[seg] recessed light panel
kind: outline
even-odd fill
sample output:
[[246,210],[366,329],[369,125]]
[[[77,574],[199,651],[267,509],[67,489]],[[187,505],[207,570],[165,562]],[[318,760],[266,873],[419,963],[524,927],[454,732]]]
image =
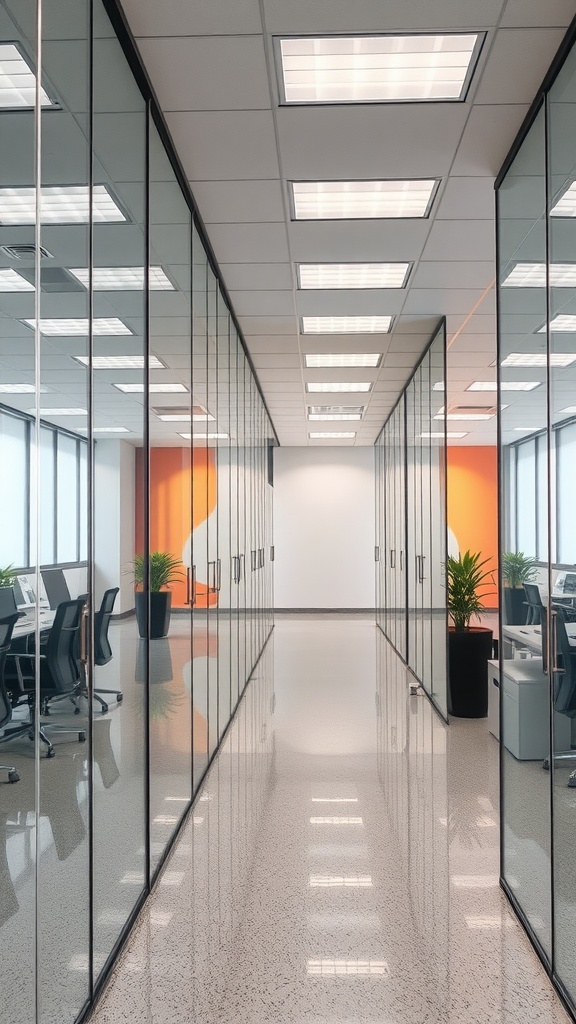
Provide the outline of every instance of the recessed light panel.
[[549,365],[556,367],[565,367],[569,366],[576,361],[576,353],[552,353],[548,356],[544,353],[510,353],[501,363],[502,367],[514,366],[519,367],[539,367]]
[[437,184],[437,179],[417,180],[374,180],[307,182],[291,182],[295,220],[365,219],[386,218],[422,218],[428,216]]
[[220,432],[199,433],[193,432],[195,433],[179,433],[181,437],[187,440],[222,440],[229,439],[229,434]]
[[421,432],[420,437],[424,439],[444,439],[445,436],[448,439],[459,439],[467,436],[467,432],[453,431],[449,431],[444,434],[444,432],[433,432]]
[[[41,224],[65,224],[88,223],[90,218],[89,185],[78,186],[46,186],[41,189]],[[36,187],[0,188],[0,225],[27,225],[36,223]],[[93,190],[92,217],[93,223],[123,222],[127,219],[105,185],[94,185]]]
[[432,390],[437,391],[444,392],[445,390],[445,384],[443,381],[439,381],[435,383],[434,384]]
[[[502,283],[504,287],[545,287],[547,283],[545,263],[517,263]],[[549,270],[550,278],[550,284],[554,287],[576,287],[576,263],[562,263],[558,264],[550,264]]]
[[34,285],[27,280],[11,268],[0,268],[0,292],[34,292]]
[[360,419],[364,411],[364,406],[340,405],[313,405],[308,408],[309,418],[316,416],[353,416]]
[[[18,109],[35,108],[36,78],[35,74],[16,45],[12,43],[2,43],[0,47],[0,109]],[[54,105],[43,88],[40,87],[40,103],[41,107]]]
[[576,406],[570,406],[560,410],[560,415],[564,414],[567,415],[576,415]]
[[340,316],[336,317],[314,316],[302,316],[302,330],[304,334],[328,334],[333,333],[338,334],[361,333],[389,333],[392,321],[392,316]]
[[110,426],[106,427],[93,427],[93,433],[121,433],[130,432],[127,427],[117,426]]
[[[17,394],[36,394],[36,388],[34,384],[26,383],[2,383],[0,386],[0,393]],[[48,389],[41,387],[39,392],[45,393]]]
[[537,432],[545,428],[542,427],[529,426],[523,427],[514,427],[514,431],[518,432],[529,433]]
[[[562,333],[564,332],[569,333],[576,332],[576,315],[570,314],[559,314],[550,321],[550,330],[553,332]],[[547,326],[545,323],[537,333],[546,333]]]
[[373,960],[330,959],[324,958],[315,960],[309,959],[307,963],[307,974],[311,976],[334,976],[338,975],[371,976],[375,975],[384,976],[389,976],[390,972],[387,961]]
[[356,421],[361,420],[362,417],[360,413],[335,413],[321,414],[309,413],[307,418],[311,421],[332,421],[336,420],[343,421]]
[[[478,413],[466,413],[462,414],[454,413],[450,413],[446,415],[446,421],[486,421],[494,418],[494,414]],[[444,420],[444,413],[439,413],[433,418],[437,420]]]
[[[93,370],[118,369],[131,369],[140,370],[144,368],[144,356],[117,355],[119,356],[93,356],[92,361]],[[165,365],[154,355],[150,355],[148,364],[150,369],[164,369]],[[85,356],[75,356],[71,358],[86,366],[89,364],[89,358]]]
[[[91,321],[86,318],[56,318],[40,319],[39,324],[41,333],[46,336],[88,336],[91,323],[93,335],[107,336],[130,335],[134,333],[122,320],[116,317],[95,318]],[[35,331],[38,321],[33,318],[26,318],[21,321]]]
[[280,40],[280,52],[284,98],[287,103],[353,103],[458,100],[463,97],[478,39],[478,34],[416,35],[389,35],[333,36],[321,38],[289,38]]
[[576,182],[572,182],[552,208],[551,211],[551,216],[562,217],[576,217]]
[[364,382],[360,383],[352,382],[308,382],[305,389],[310,393],[333,392],[369,392],[372,386],[372,382]]
[[[149,393],[189,393],[184,384],[175,382],[163,384],[159,383],[150,383],[149,388]],[[114,386],[123,393],[144,393],[144,383],[115,383]]]
[[379,366],[381,361],[382,355],[378,353],[344,353],[342,354],[305,354],[306,368],[346,367],[369,367],[374,368]]
[[[142,290],[144,286],[144,267],[94,267],[92,274],[92,286],[94,291],[134,290]],[[151,266],[149,270],[149,284],[150,290],[176,290],[161,266]],[[89,288],[90,276],[88,268],[78,268],[68,270],[84,287]]]
[[[87,410],[82,408],[40,408],[40,416],[46,416],[50,415],[57,416],[87,416]],[[28,411],[31,415],[35,413],[35,408]]]
[[304,289],[345,289],[404,288],[411,263],[342,263],[312,264],[306,263],[298,265],[299,288]]
[[[541,382],[537,381],[502,381],[500,387],[502,391],[531,391],[540,386]],[[497,392],[497,386],[496,382],[482,381],[475,381],[465,389],[468,391]]]
[[309,432],[308,436],[311,439],[352,439],[356,437],[356,432],[345,431],[323,432],[319,431],[317,432]]

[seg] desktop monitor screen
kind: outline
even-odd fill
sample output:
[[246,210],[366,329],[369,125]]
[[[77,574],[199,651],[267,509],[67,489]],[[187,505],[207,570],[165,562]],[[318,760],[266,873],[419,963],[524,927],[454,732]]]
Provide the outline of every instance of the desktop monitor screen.
[[30,606],[34,606],[36,603],[36,597],[35,592],[30,582],[29,577],[25,575],[17,576],[17,581],[19,585],[19,593],[22,597],[22,601],[17,601],[18,606],[22,605],[23,607]]
[[17,613],[17,608],[13,587],[0,587],[0,618],[6,618]]
[[576,594],[576,574],[574,573],[567,572],[565,577],[564,588],[564,594]]
[[41,574],[44,586],[51,610],[55,610],[60,603],[66,602],[71,600],[69,591],[62,569],[51,569],[49,570],[41,570]]

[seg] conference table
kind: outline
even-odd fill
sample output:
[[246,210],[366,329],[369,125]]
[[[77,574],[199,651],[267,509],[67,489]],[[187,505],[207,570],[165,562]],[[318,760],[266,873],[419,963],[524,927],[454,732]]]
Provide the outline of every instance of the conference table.
[[[18,620],[14,627],[12,636],[14,640],[25,638],[34,634],[36,627],[36,610],[26,614]],[[45,632],[50,630],[53,624],[56,612],[47,608],[41,608],[39,615],[39,624],[41,632]]]
[[[517,648],[524,648],[537,655],[542,655],[542,635],[540,626],[534,626],[526,625],[522,626],[512,625],[502,625],[502,638],[510,643]],[[571,646],[576,649],[576,622],[572,623],[566,623],[566,631]]]

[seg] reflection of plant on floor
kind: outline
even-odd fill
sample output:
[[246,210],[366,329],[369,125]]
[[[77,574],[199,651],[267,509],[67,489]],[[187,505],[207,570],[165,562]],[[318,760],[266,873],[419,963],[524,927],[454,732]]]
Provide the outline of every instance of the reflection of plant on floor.
[[172,683],[157,683],[151,685],[149,689],[149,720],[172,717],[177,713],[178,709],[184,702],[187,696],[185,692],[171,689]]

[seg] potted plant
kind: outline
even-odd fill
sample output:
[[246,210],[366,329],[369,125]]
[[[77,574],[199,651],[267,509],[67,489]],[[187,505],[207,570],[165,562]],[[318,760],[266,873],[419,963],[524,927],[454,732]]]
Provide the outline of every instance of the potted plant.
[[506,625],[523,625],[526,621],[526,612],[524,584],[535,582],[538,572],[538,568],[534,559],[527,556],[522,552],[506,552],[502,554],[501,565],[505,619]]
[[485,568],[490,560],[481,558],[481,552],[472,553],[468,550],[457,558],[449,557],[446,564],[448,596],[448,611],[453,623],[449,630],[449,667],[448,710],[453,716],[475,718],[486,717],[488,701],[487,664],[492,655],[493,633],[491,629],[469,626],[472,616],[479,617],[484,608],[483,599],[494,590],[494,581],[491,571]]
[[0,588],[9,587],[14,586],[16,582],[16,577],[13,570],[13,565],[10,565],[4,568],[0,568]]
[[[167,552],[154,551],[149,553],[150,640],[166,636],[169,630],[172,594],[168,588],[184,576],[179,567],[181,563],[178,558]],[[135,592],[135,605],[139,634],[143,639],[147,634],[147,593],[142,589]],[[133,577],[136,587],[144,588],[144,555],[136,555],[133,560]]]

